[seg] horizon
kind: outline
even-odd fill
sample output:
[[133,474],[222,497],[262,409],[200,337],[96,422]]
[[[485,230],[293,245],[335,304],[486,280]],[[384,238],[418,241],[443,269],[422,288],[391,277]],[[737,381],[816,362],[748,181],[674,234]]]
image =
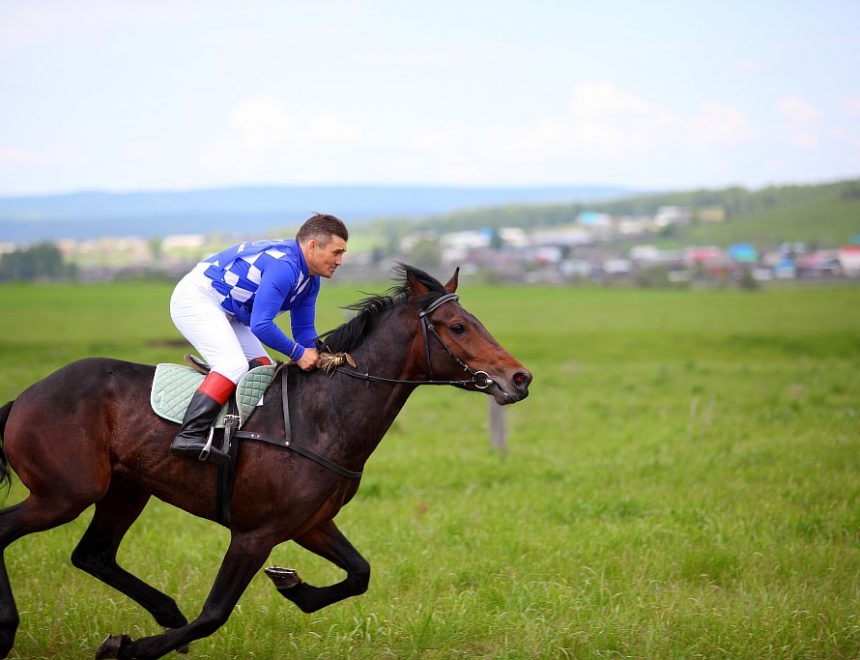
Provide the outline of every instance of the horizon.
[[178,187],[143,188],[138,189],[85,188],[35,193],[13,194],[0,194],[0,200],[53,198],[83,196],[102,196],[170,195],[247,190],[282,189],[392,189],[488,191],[516,190],[521,191],[579,190],[617,191],[621,196],[616,199],[644,196],[657,196],[667,194],[680,194],[702,190],[716,192],[733,188],[740,188],[753,193],[773,188],[825,186],[860,180],[860,172],[856,175],[821,180],[772,182],[754,186],[731,184],[716,186],[706,186],[647,189],[634,188],[606,183],[584,184],[479,184],[403,182],[399,183],[376,182],[362,183],[337,182],[327,183],[253,183],[228,183],[221,185],[204,185],[186,188]]
[[292,1],[276,5],[252,0],[238,9],[230,2],[71,0],[11,1],[0,4],[0,80],[5,102],[0,108],[0,198],[87,193],[175,192],[256,186],[606,187],[666,191],[824,184],[860,177],[860,63],[860,4],[837,0],[818,6],[787,6],[774,0],[705,7],[671,0],[656,7],[641,0],[621,0],[610,11],[581,4],[538,0],[525,6],[487,1],[390,5],[379,0],[321,5]]
[[[430,190],[434,189],[457,190],[574,190],[578,189],[617,190],[625,194],[657,194],[677,191],[651,191],[627,189],[623,186],[607,184],[527,184],[523,185],[483,184],[472,185],[468,184],[407,183],[394,183],[380,182],[358,183],[339,182],[327,183],[259,183],[242,183],[182,188],[120,189],[99,188],[79,189],[30,194],[0,195],[0,199],[80,196],[91,195],[119,196],[124,195],[163,195],[241,190],[268,189],[315,189],[328,188],[351,189],[373,189],[377,188]],[[839,183],[835,181],[822,183]],[[820,185],[816,183],[809,185]]]

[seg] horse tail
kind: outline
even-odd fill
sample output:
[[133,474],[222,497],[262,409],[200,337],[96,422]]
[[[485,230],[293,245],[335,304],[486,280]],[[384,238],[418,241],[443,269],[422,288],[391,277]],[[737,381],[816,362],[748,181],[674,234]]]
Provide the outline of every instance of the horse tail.
[[8,489],[11,488],[12,476],[5,453],[3,439],[7,420],[10,414],[14,401],[10,401],[0,409],[0,487],[4,486]]

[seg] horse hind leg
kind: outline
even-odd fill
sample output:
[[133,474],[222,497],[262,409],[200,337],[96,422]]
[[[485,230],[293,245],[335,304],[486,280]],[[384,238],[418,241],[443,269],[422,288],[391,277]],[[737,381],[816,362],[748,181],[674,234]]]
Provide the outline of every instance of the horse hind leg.
[[0,511],[0,657],[6,658],[12,647],[19,622],[19,617],[5,563],[5,549],[16,540],[29,534],[50,529],[75,519],[89,504],[78,499],[40,496],[31,492],[27,499],[20,503]]
[[72,564],[124,594],[139,604],[151,614],[157,623],[165,628],[176,628],[185,626],[187,621],[174,600],[146,583],[117,564],[116,557],[118,548],[129,528],[138,519],[150,497],[149,493],[129,482],[115,477],[105,495],[96,505],[92,521],[72,554]]
[[14,534],[15,524],[10,525],[5,522],[23,508],[23,503],[0,511],[0,564],[0,657],[6,658],[11,650],[19,623],[19,617],[17,608],[6,568],[5,557],[5,548],[19,536]]
[[5,658],[7,657],[12,648],[19,623],[19,617],[16,604],[15,603],[4,560],[0,556],[0,657]]

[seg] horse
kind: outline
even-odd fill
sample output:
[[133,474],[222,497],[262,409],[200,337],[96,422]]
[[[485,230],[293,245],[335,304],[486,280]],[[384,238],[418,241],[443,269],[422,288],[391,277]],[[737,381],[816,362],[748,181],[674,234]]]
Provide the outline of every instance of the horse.
[[[215,465],[172,455],[169,446],[179,426],[156,415],[148,404],[155,366],[93,356],[66,365],[32,385],[0,409],[0,484],[10,485],[12,469],[29,492],[25,500],[0,511],[0,657],[9,656],[20,621],[2,553],[16,539],[70,522],[94,503],[93,519],[71,555],[72,564],[128,596],[147,611],[165,632],[134,640],[128,635],[109,635],[97,650],[96,658],[159,658],[173,650],[185,651],[192,641],[212,635],[226,621],[249,583],[276,545],[291,540],[346,572],[344,580],[327,586],[311,586],[290,569],[265,569],[280,593],[307,614],[368,590],[371,566],[337,527],[333,518],[357,493],[362,468],[416,387],[423,384],[447,385],[492,396],[499,405],[512,404],[525,398],[533,375],[498,343],[477,318],[462,306],[456,294],[459,268],[445,285],[420,269],[400,263],[392,288],[347,307],[355,316],[319,338],[317,345],[337,358],[326,368],[303,373],[293,364],[286,365],[265,391],[264,400],[237,433],[244,437],[235,454],[233,489],[227,524],[218,515]],[[189,622],[174,600],[121,567],[115,559],[122,539],[152,496],[194,515],[226,526],[231,536],[216,578],[198,616]],[[295,447],[253,440],[290,435]]]

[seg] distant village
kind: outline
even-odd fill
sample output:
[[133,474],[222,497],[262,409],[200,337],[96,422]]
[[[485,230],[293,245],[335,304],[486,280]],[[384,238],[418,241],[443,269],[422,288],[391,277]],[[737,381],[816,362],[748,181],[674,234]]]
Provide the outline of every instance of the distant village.
[[[651,286],[733,281],[754,283],[778,280],[860,278],[860,236],[854,237],[856,242],[828,248],[812,247],[802,243],[784,243],[772,246],[758,246],[740,242],[726,248],[704,245],[692,245],[677,249],[661,249],[647,240],[674,226],[687,226],[691,221],[692,209],[681,207],[662,207],[652,216],[635,218],[592,212],[581,213],[573,224],[565,228],[540,230],[528,233],[516,228],[500,230],[501,246],[494,250],[492,232],[461,232],[440,236],[441,260],[444,264],[462,264],[496,273],[501,280],[530,283],[564,283],[589,280],[599,283],[627,282]],[[697,210],[698,222],[725,222],[725,215],[720,208]]]
[[[433,231],[415,232],[369,249],[352,249],[338,275],[338,279],[386,280],[394,263],[404,261],[434,273],[460,266],[464,273],[488,282],[534,284],[568,284],[590,282],[601,284],[633,284],[652,287],[735,283],[753,288],[763,282],[794,280],[828,280],[860,278],[860,235],[843,245],[823,247],[798,243],[764,246],[741,243],[725,248],[696,244],[678,249],[659,249],[653,238],[666,233],[667,228],[681,228],[693,221],[694,209],[667,205],[644,217],[616,216],[599,212],[581,212],[569,225],[530,231],[515,227],[441,233]],[[65,261],[74,265],[75,278],[83,282],[133,277],[179,277],[195,262],[233,242],[264,237],[226,237],[222,235],[186,234],[161,238],[107,237],[91,240],[62,240],[55,243]],[[719,223],[727,220],[724,210],[716,208],[695,209],[696,222]],[[0,243],[0,255],[21,250],[22,246]]]

